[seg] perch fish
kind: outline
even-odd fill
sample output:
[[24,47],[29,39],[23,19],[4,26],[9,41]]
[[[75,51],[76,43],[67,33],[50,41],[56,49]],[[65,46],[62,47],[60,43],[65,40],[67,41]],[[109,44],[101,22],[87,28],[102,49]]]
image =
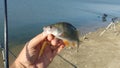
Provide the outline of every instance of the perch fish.
[[44,32],[46,32],[48,34],[52,34],[56,36],[57,38],[62,39],[65,43],[67,45],[73,45],[73,47],[76,43],[78,47],[79,45],[79,35],[77,30],[72,24],[65,22],[58,22],[60,23],[56,23],[51,25],[46,26],[43,28]]
[[[44,27],[43,30],[46,34],[52,34],[56,37],[60,39],[62,39],[66,46],[72,46],[70,45],[75,46],[77,46],[78,49],[79,45],[79,36],[78,31],[72,24],[65,22],[61,22],[53,24],[52,24]],[[43,50],[44,48],[46,46],[43,46]],[[44,43],[44,45],[45,45],[45,44]],[[42,52],[41,51],[41,53],[42,53]]]

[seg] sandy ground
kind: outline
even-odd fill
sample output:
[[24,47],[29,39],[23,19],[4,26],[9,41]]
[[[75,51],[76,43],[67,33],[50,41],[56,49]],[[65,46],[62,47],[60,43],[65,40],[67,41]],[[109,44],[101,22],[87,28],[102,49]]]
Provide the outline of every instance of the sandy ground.
[[[73,48],[68,48],[68,47],[63,49],[63,50],[60,54],[61,56],[56,56],[52,63],[50,64],[48,68],[120,68],[120,40],[119,42],[120,38],[120,23],[117,23],[116,26],[116,30],[115,32],[113,28],[109,28],[102,36],[99,36],[100,34],[104,29],[105,28],[102,28],[94,32],[91,32],[80,38],[81,39],[81,43],[79,49],[79,51],[77,52],[75,47]],[[1,53],[0,54],[0,68],[4,67],[3,66],[2,61],[1,62],[2,58]],[[19,53],[19,50],[23,47],[19,48],[18,47],[18,51],[15,51],[16,50],[16,47],[15,50],[13,49],[11,50],[14,50],[13,52]],[[15,58],[14,59],[12,55],[10,55],[10,61],[12,62]],[[60,57],[62,56],[62,58]]]
[[70,49],[66,48],[59,54],[71,63],[74,65],[72,65],[70,64],[58,56],[57,55],[51,64],[50,64],[48,68],[120,68],[120,40],[119,42],[120,38],[120,23],[116,24],[116,25],[116,30],[115,32],[113,28],[110,28],[107,30],[106,31],[102,36],[99,36],[100,34],[104,29],[105,28],[101,29],[100,29],[94,32],[86,34],[84,37],[81,37],[81,41],[82,41],[80,46],[79,48],[79,52],[76,52],[76,48]]

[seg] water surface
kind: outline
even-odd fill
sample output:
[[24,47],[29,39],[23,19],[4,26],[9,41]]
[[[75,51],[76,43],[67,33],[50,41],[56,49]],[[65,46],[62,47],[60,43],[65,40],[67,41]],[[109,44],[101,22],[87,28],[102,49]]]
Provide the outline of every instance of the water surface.
[[[111,16],[110,18],[108,17],[106,22],[103,23],[101,19],[102,15],[105,13],[109,15],[111,15],[119,17],[120,15],[119,10],[120,12],[120,7],[119,3],[120,1],[118,0],[98,0],[90,0],[92,1],[86,0],[75,0],[77,1],[69,0],[59,0],[61,1],[53,0],[34,0],[36,1],[30,0],[29,1],[23,0],[19,0],[21,1],[15,0],[8,0],[8,13],[9,37],[9,41],[12,43],[16,43],[21,44],[19,43],[24,43],[33,37],[41,32],[42,32],[42,28],[43,26],[58,22],[62,21],[69,22],[79,29],[82,32],[94,31],[96,29],[100,27],[102,27],[108,25],[111,20]],[[4,38],[3,37],[3,31],[4,13],[4,7],[3,0],[0,0],[0,39]]]

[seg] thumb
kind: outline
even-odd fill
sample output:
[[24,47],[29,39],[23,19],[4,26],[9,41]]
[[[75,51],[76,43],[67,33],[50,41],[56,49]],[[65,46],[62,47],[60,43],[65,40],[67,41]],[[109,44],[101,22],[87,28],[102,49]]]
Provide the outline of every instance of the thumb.
[[43,43],[47,36],[47,33],[46,35],[43,31],[41,34],[39,34],[31,40],[30,39],[29,45],[32,47],[34,47],[42,43]]

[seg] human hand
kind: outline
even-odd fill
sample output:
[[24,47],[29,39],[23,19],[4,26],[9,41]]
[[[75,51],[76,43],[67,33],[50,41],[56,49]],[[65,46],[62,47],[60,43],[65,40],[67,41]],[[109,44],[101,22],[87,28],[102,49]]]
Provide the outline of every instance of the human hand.
[[[18,57],[12,65],[11,68],[20,68],[18,67],[23,68],[47,68],[47,67],[51,62],[56,55],[63,49],[65,45],[64,45],[63,41],[57,38],[51,34],[48,35],[43,32],[43,33],[40,34],[35,37],[27,43],[26,44],[21,52]],[[51,43],[47,45],[44,50],[41,56],[39,56],[40,51],[44,42],[46,42]]]

